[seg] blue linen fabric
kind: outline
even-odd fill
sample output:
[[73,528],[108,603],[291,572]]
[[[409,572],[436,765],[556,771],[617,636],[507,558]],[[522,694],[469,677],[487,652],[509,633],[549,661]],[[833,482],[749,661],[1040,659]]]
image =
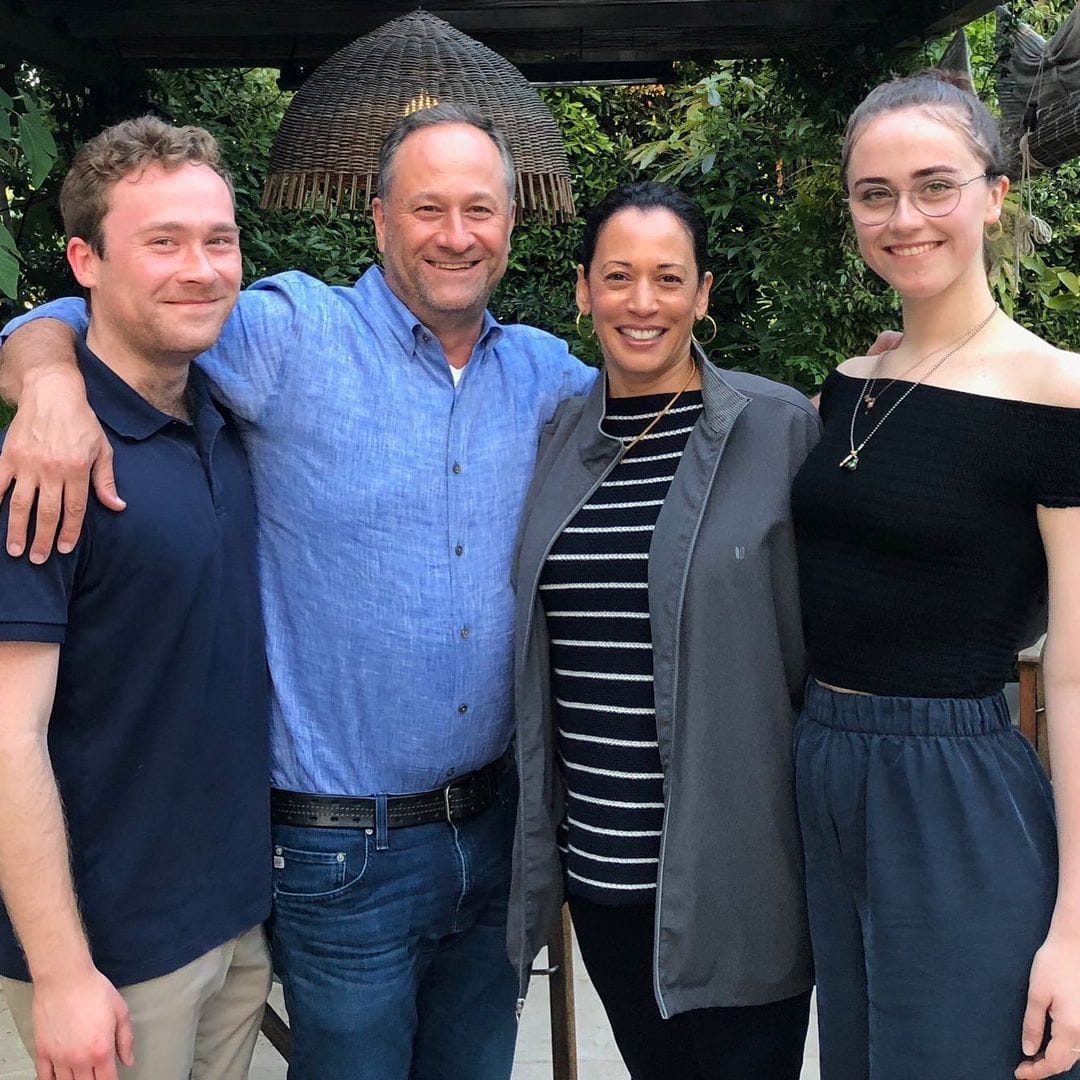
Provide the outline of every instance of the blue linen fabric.
[[[161,413],[81,344],[80,361],[91,405],[104,424],[115,453],[116,476],[131,504],[121,515],[92,503],[76,551],[38,565],[0,555],[0,640],[61,644],[56,691],[48,732],[50,758],[64,809],[74,885],[95,964],[118,987],[171,973],[265,920],[271,903],[267,678],[255,557],[256,519],[250,476],[235,426],[218,412],[197,371],[190,380],[191,426]],[[6,911],[0,907],[0,975],[27,982],[30,976]],[[6,530],[8,500],[0,504],[0,530]]]
[[[499,324],[486,313],[480,337],[456,388],[439,341],[392,293],[375,266],[352,287],[331,287],[296,271],[259,281],[244,291],[216,346],[198,360],[220,398],[237,414],[250,459],[259,513],[259,554],[272,688],[272,783],[290,790],[357,795],[428,790],[498,757],[511,739],[512,627],[511,554],[540,431],[562,398],[587,391],[597,373],[571,356],[564,342],[533,327]],[[79,328],[82,302],[65,300],[36,309],[32,316],[60,317]]]

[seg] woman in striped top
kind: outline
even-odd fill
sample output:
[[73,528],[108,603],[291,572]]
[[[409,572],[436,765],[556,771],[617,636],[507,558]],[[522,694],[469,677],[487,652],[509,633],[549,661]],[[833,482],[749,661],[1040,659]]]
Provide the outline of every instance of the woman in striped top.
[[792,475],[818,434],[816,416],[799,394],[764,380],[711,368],[694,350],[692,326],[706,316],[712,277],[704,268],[706,229],[701,209],[671,186],[638,182],[611,193],[587,220],[576,294],[581,313],[590,316],[605,358],[605,374],[589,398],[566,402],[545,434],[523,525],[519,561],[519,750],[523,794],[511,936],[521,929],[521,969],[530,961],[528,940],[552,909],[551,876],[562,875],[581,950],[633,1079],[797,1080],[808,1015],[810,976],[791,780],[790,734],[803,675],[787,494]]

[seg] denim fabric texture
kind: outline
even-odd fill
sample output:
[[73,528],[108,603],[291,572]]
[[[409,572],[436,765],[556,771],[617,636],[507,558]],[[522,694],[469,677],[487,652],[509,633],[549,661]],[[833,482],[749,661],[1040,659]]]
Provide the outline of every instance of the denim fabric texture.
[[506,1080],[511,1071],[516,1033],[516,978],[505,950],[505,924],[516,794],[512,763],[508,763],[495,803],[477,817],[456,825],[441,823],[390,830],[321,829],[275,825],[274,913],[269,928],[276,971],[282,976],[294,1040],[288,1080]]
[[[532,327],[497,324],[490,314],[457,387],[438,341],[387,288],[380,268],[372,268],[352,287],[330,287],[295,271],[265,279],[244,291],[216,346],[198,360],[219,398],[237,415],[251,465],[259,513],[259,556],[272,692],[273,786],[297,791],[359,795],[429,790],[499,757],[511,739],[513,597],[509,577],[512,551],[540,431],[564,397],[585,392],[597,374],[570,355],[564,342]],[[63,299],[31,313],[85,326],[83,302]]]
[[[811,681],[796,733],[796,777],[807,864],[808,901],[817,981],[822,1080],[910,1080],[919,1076],[954,1080],[1007,1080],[1022,1059],[1021,1028],[1032,958],[1046,935],[1055,900],[1057,863],[1054,811],[1049,784],[1032,746],[1012,727],[1003,695],[962,699],[883,697],[832,692]],[[1080,1066],[1062,1076],[1080,1077]]]

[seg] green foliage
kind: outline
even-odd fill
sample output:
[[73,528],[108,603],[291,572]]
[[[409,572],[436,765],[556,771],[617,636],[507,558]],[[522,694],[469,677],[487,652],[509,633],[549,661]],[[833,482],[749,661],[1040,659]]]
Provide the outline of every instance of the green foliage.
[[836,163],[844,118],[882,69],[880,59],[867,58],[853,78],[849,58],[823,58],[797,69],[765,62],[722,62],[678,95],[669,132],[662,138],[638,147],[631,157],[638,166],[679,184],[702,204],[711,223],[714,284],[710,308],[721,329],[709,353],[724,366],[750,370],[803,386],[813,385],[842,357],[865,350],[881,328],[899,323],[891,296],[864,268],[853,247]]
[[[0,173],[8,179],[0,190],[0,293],[13,300],[17,297],[21,262],[15,237],[33,195],[42,185],[49,174],[57,157],[57,148],[51,131],[48,104],[31,91],[30,82],[24,71],[14,95],[0,88]],[[8,70],[8,85],[14,84],[13,73]]]
[[[1003,237],[992,245],[994,260],[990,277],[999,301],[1009,314],[1051,342],[1074,350],[1080,348],[1080,321],[1075,317],[1080,310],[1080,282],[1073,270],[1080,255],[1080,162],[1074,160],[1014,186],[1006,200]],[[968,25],[967,33],[975,83],[983,100],[993,107],[996,97],[997,62],[995,33],[997,28],[996,18],[988,15]],[[1019,17],[1049,40],[1073,7],[1072,0],[1039,0],[1025,4]],[[925,51],[924,62],[935,62],[947,43],[938,41]]]
[[[541,91],[565,138],[579,213],[588,209],[616,184],[642,177],[671,178],[702,203],[711,225],[710,267],[715,276],[711,309],[720,331],[708,350],[716,361],[809,388],[842,357],[865,350],[880,329],[900,325],[892,291],[865,268],[856,250],[838,173],[840,138],[847,115],[869,88],[883,78],[935,62],[947,43],[941,40],[917,52],[788,58],[783,61],[729,61],[680,69],[681,83],[671,87],[578,88]],[[332,283],[349,284],[378,256],[369,218],[258,209],[269,150],[290,96],[278,90],[272,70],[212,71],[153,72],[142,98],[178,122],[200,124],[217,135],[234,176],[247,280],[289,268],[299,268]],[[70,291],[55,204],[58,185],[73,146],[115,117],[96,113],[86,92],[25,68],[0,86],[0,165],[13,176],[0,202],[0,291],[12,296],[15,247],[22,263],[16,304],[0,296],[0,313]],[[1009,195],[1007,221],[1035,219],[1016,245],[1012,229],[995,245],[992,281],[1003,305],[1021,321],[1062,346],[1080,348],[1080,162],[1071,162]],[[508,271],[491,302],[498,318],[535,324],[566,338],[582,358],[598,362],[595,339],[580,342],[574,330],[574,285],[581,220],[559,225],[526,219],[517,224]],[[976,84],[985,101],[993,102],[996,82],[993,15],[967,28]],[[1025,4],[1022,17],[1047,37],[1055,32],[1074,0],[1035,0]],[[1032,246],[1024,239],[1030,232],[1047,234]],[[46,177],[52,133],[55,163]]]

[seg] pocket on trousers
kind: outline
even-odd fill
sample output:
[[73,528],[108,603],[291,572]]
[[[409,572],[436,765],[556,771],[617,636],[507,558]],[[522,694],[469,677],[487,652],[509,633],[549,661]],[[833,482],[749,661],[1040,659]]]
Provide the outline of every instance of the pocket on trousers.
[[367,864],[367,851],[366,836],[361,836],[360,841],[336,851],[312,851],[281,845],[274,845],[273,888],[275,898],[314,900],[330,898],[350,887],[362,878]]

